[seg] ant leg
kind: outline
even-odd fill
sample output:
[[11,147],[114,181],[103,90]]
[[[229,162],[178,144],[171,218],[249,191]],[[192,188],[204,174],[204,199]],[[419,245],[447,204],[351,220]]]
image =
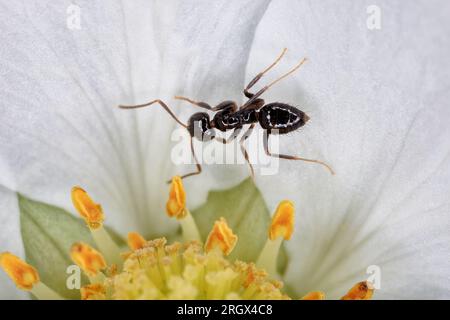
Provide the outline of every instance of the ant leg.
[[225,138],[215,136],[214,139],[215,139],[224,144],[227,144],[231,142],[236,139],[239,134],[242,130],[242,127],[238,128],[235,128],[230,136],[226,139],[223,139]]
[[218,104],[218,105],[211,109],[213,111],[218,111],[231,108],[230,112],[233,113],[237,111],[238,107],[236,103],[233,101],[227,100]]
[[241,152],[243,153],[244,157],[250,168],[252,178],[254,178],[254,170],[252,164],[250,163],[248,153],[244,145],[245,140],[249,137],[253,130],[255,126],[255,125],[253,122],[241,138],[240,141]]
[[174,99],[186,101],[192,104],[197,106],[208,110],[212,110],[213,108],[208,104],[204,102],[198,102],[182,96],[174,96]]
[[262,107],[264,106],[265,102],[263,99],[259,98],[258,98],[254,100],[250,104],[240,107],[240,110],[247,109],[253,109],[258,110]]
[[283,159],[294,160],[300,160],[302,161],[316,163],[322,165],[327,168],[332,175],[336,174],[335,173],[331,167],[327,164],[319,160],[303,158],[295,156],[280,154],[275,154],[270,152],[268,146],[269,137],[270,133],[266,131],[264,135],[263,141],[265,152],[268,156],[270,156]]
[[300,62],[289,71],[278,78],[266,86],[261,89],[256,93],[241,107],[241,109],[246,107],[250,104],[254,102],[254,100],[260,96],[275,84],[293,73],[303,65],[307,60],[307,58],[303,58]]
[[[195,154],[193,142],[193,137],[191,137],[190,142],[190,146],[192,155],[196,165],[197,170],[195,171],[181,176],[181,179],[183,179],[191,176],[200,174],[202,171],[201,165],[200,165],[198,160]],[[168,181],[169,184],[172,181]]]
[[281,59],[283,57],[287,50],[288,49],[284,48],[280,55],[277,58],[272,64],[262,71],[255,76],[248,84],[244,90],[244,95],[248,98],[252,98],[254,94],[250,93],[248,90],[252,88],[262,77],[262,76],[275,66]]
[[150,102],[144,104],[138,105],[126,106],[128,105],[120,105],[117,107],[124,109],[133,109],[146,107],[151,105],[155,103],[157,103],[163,107],[172,117],[172,118],[182,126],[186,128],[187,128],[187,126],[179,120],[166,104],[161,100],[159,99],[157,99]]
[[235,112],[237,110],[237,106],[235,102],[231,101],[224,101],[214,107],[212,107],[208,104],[204,102],[200,102],[181,96],[175,96],[174,99],[186,101],[192,104],[205,109],[212,111],[218,111],[226,108],[231,106]]

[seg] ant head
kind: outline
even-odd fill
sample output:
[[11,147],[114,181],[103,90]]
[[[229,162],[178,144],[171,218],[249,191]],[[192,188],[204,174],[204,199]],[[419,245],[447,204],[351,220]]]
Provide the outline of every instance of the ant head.
[[191,137],[194,137],[201,141],[208,141],[214,138],[215,134],[214,130],[211,126],[210,118],[208,114],[203,112],[199,112],[192,115],[189,119],[188,123],[187,128]]

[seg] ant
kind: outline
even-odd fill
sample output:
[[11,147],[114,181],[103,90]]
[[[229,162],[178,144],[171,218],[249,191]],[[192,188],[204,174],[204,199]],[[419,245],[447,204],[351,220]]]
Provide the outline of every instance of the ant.
[[[266,131],[263,141],[265,152],[268,156],[291,160],[298,160],[320,164],[328,169],[330,173],[334,175],[333,169],[327,164],[321,161],[289,155],[272,153],[268,148],[269,134],[286,134],[296,130],[304,125],[310,118],[302,111],[290,105],[278,102],[266,104],[260,96],[275,84],[290,75],[302,66],[307,59],[303,58],[300,62],[289,71],[255,93],[248,92],[261,78],[281,60],[288,49],[285,48],[273,63],[254,77],[245,88],[243,92],[248,99],[240,108],[234,101],[224,101],[212,108],[208,103],[195,101],[178,95],[173,98],[185,101],[196,106],[216,113],[211,121],[209,114],[205,112],[194,113],[189,119],[187,124],[182,123],[162,100],[157,99],[144,104],[130,106],[122,105],[118,106],[123,109],[132,109],[146,107],[157,103],[167,111],[175,121],[188,130],[191,137],[190,142],[191,151],[196,164],[196,171],[184,175],[180,178],[184,178],[199,174],[203,171],[194,152],[193,138],[203,141],[215,139],[225,144],[229,143],[238,137],[244,125],[250,125],[239,141],[242,152],[250,168],[252,177],[254,176],[254,170],[249,160],[248,153],[244,146],[245,140],[249,137],[257,123]],[[216,136],[215,129],[223,132],[233,130],[232,135],[226,139]]]

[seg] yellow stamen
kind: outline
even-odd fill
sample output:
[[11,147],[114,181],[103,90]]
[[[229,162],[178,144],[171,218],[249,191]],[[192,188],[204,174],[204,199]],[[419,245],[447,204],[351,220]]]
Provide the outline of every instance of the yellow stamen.
[[277,274],[277,259],[283,240],[289,240],[292,235],[294,227],[294,207],[293,203],[287,200],[282,200],[279,204],[273,216],[268,234],[268,239],[257,261],[257,265],[265,270],[270,274],[274,275]]
[[226,220],[222,217],[217,221],[215,223],[212,230],[209,234],[205,244],[205,251],[209,252],[216,248],[220,249],[220,250],[225,256],[229,255],[234,248],[237,242],[238,237],[234,234],[232,230],[227,224]]
[[95,284],[86,285],[80,289],[81,297],[82,300],[105,300],[106,298],[106,289],[104,285],[99,283]]
[[188,241],[192,240],[201,241],[201,237],[196,224],[192,216],[189,211],[186,207],[186,194],[183,186],[181,177],[175,175],[172,179],[169,194],[169,198],[166,204],[166,212],[169,217],[174,217],[180,222],[183,236],[184,240]]
[[186,241],[190,241],[194,240],[197,241],[201,241],[200,233],[199,232],[196,224],[192,216],[188,210],[186,210],[186,216],[181,220],[180,221],[182,231],[183,239]]
[[0,265],[11,279],[13,280],[17,287],[23,290],[31,290],[35,284],[36,284],[40,281],[38,273],[36,269],[22,260],[16,256],[8,252],[0,253]]
[[103,227],[104,215],[101,206],[93,201],[86,191],[77,186],[72,188],[72,200],[75,207],[78,212],[85,221],[90,230],[96,244],[99,249],[103,254],[109,264],[121,264],[120,254],[120,250],[116,243],[111,238],[107,231]]
[[[203,247],[195,221],[186,206],[186,195],[180,177],[173,177],[167,205],[167,214],[178,219],[181,225],[186,242],[168,245],[165,237],[148,241],[135,231],[128,234],[128,244],[132,251],[122,255],[124,259],[123,264],[120,258],[120,250],[103,226],[104,215],[100,205],[95,203],[83,189],[75,186],[72,191],[72,199],[77,210],[86,222],[101,253],[88,245],[80,242],[73,245],[70,254],[71,258],[90,277],[91,283],[79,289],[83,300],[128,299],[290,299],[282,292],[283,282],[268,277],[276,275],[276,262],[282,242],[291,238],[294,226],[294,204],[287,200],[280,202],[273,217],[268,234],[268,239],[256,263],[239,261],[232,261],[227,257],[235,247],[238,239],[223,217],[216,221]],[[35,268],[10,253],[0,253],[0,265],[20,289],[26,290],[39,299],[63,299],[41,281]],[[374,289],[370,282],[365,281],[357,284],[348,291],[343,300],[366,300],[372,297]],[[325,294],[319,291],[313,291],[304,296],[301,300],[324,300]]]
[[97,246],[104,256],[108,264],[114,264],[121,265],[122,262],[120,253],[121,253],[120,249],[111,237],[104,227],[101,227],[97,229],[91,229],[91,233],[94,240]]
[[[289,299],[281,291],[281,284],[269,278],[265,272],[256,268],[253,264],[240,261],[232,262],[219,252],[204,253],[200,242],[194,241],[167,245],[164,238],[147,241],[144,248],[133,251],[125,260],[122,272],[107,279],[104,283],[108,299],[245,299]],[[94,287],[94,294],[88,298],[104,299],[103,291],[98,295]]]
[[363,281],[358,283],[351,288],[346,295],[341,298],[341,300],[369,300],[373,296],[374,288],[372,284],[368,281]]
[[169,217],[176,217],[177,219],[181,219],[185,217],[187,213],[186,210],[186,194],[182,183],[182,179],[178,176],[172,177],[172,181],[169,194],[169,198],[166,204],[166,210]]
[[42,282],[39,282],[30,290],[31,294],[35,296],[37,299],[42,300],[63,300],[64,298],[62,297],[57,293]]
[[319,291],[313,291],[315,292],[311,292],[305,295],[301,300],[324,300],[325,298],[325,294],[323,292]]
[[107,267],[106,263],[102,255],[96,250],[88,245],[84,243],[79,242],[72,245],[70,254],[73,261],[90,277],[95,277],[99,272]]
[[72,188],[72,201],[76,209],[81,216],[86,222],[90,229],[97,229],[102,226],[104,220],[104,216],[103,211],[100,205],[95,203],[88,194],[85,190],[77,186]]
[[289,240],[293,232],[294,226],[294,207],[293,203],[287,200],[285,200],[280,202],[272,219],[271,225],[269,231],[269,239],[274,240],[279,237],[283,237],[285,240]]
[[139,233],[135,232],[129,232],[127,237],[128,241],[127,242],[130,249],[135,250],[142,249],[145,245],[147,242]]
[[0,253],[0,267],[2,267],[7,274],[13,281],[19,289],[29,291],[37,298],[41,300],[60,300],[63,298],[39,280],[41,279],[36,269],[16,256],[8,252]]

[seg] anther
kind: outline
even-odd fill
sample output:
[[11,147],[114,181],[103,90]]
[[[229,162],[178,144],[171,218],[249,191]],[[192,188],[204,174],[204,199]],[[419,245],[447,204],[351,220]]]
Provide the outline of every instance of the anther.
[[293,203],[287,200],[285,200],[280,202],[273,216],[268,233],[268,239],[257,261],[257,266],[266,270],[270,275],[275,276],[277,273],[277,259],[281,246],[283,240],[288,240],[291,238],[294,228],[294,207]]
[[129,234],[128,232],[127,242],[130,249],[135,250],[142,249],[145,245],[147,242],[139,233],[135,232],[130,232]]
[[76,209],[80,215],[86,222],[90,229],[97,229],[102,226],[104,220],[104,216],[103,211],[100,205],[94,202],[86,191],[80,187],[77,186],[72,188],[72,201]]
[[212,251],[214,249],[219,249],[225,256],[229,255],[234,248],[237,242],[238,238],[233,232],[229,226],[224,218],[220,218],[219,220],[215,222],[213,228],[209,234],[205,244],[205,251],[208,252]]
[[11,279],[13,280],[17,287],[23,290],[31,290],[35,284],[37,284],[40,280],[39,275],[36,269],[32,266],[28,264],[16,256],[8,252],[0,253],[0,265]]
[[107,267],[106,263],[102,255],[96,250],[88,245],[84,243],[79,242],[72,245],[70,253],[71,258],[75,264],[76,264],[90,277],[95,277],[96,275]]
[[372,284],[368,281],[363,281],[356,284],[350,289],[346,295],[341,298],[341,300],[369,300],[373,296],[374,288]]

